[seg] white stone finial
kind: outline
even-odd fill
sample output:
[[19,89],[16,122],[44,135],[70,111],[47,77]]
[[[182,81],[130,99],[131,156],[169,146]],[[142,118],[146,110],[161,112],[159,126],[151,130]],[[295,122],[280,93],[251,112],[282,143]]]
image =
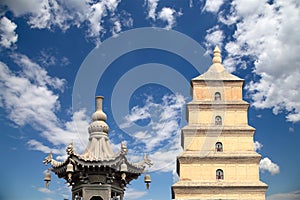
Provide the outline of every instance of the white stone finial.
[[96,96],[96,111],[102,111],[102,105],[104,97],[102,96]]
[[212,60],[213,63],[222,63],[221,52],[218,46],[216,46],[213,53],[214,53],[214,56]]
[[106,124],[107,116],[103,111],[102,108],[102,104],[104,97],[102,96],[97,96],[96,99],[96,111],[93,113],[92,118],[92,122],[89,127],[89,133],[96,132],[101,132],[108,133],[109,129],[108,125]]
[[102,121],[106,121],[107,117],[105,113],[104,113],[102,109],[102,105],[104,97],[102,96],[96,96],[96,111],[92,116],[92,120],[95,121],[99,120]]

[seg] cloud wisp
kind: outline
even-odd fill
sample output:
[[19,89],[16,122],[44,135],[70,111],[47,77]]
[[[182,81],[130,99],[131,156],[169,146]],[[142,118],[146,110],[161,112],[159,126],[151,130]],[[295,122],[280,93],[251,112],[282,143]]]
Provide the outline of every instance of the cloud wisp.
[[[280,169],[279,165],[275,163],[267,157],[261,159],[259,164],[259,168],[261,172],[268,172],[272,175],[274,175],[280,173]],[[254,144],[254,150],[256,151],[260,151],[263,147],[263,143],[262,145],[259,141],[255,141]]]
[[282,199],[287,200],[299,200],[300,198],[300,190],[295,190],[297,191],[293,191],[284,193],[273,194],[269,196],[268,195],[266,199],[269,200],[284,200]]
[[18,34],[16,34],[16,31],[17,25],[9,19],[7,17],[3,16],[1,17],[0,15],[0,48],[2,47],[6,48],[10,48],[11,47],[17,42],[18,38]]
[[[172,171],[175,166],[176,155],[178,155],[181,150],[180,143],[180,123],[182,112],[182,108],[185,103],[185,100],[183,96],[178,94],[166,95],[162,98],[162,103],[155,103],[152,97],[148,97],[144,106],[137,106],[132,108],[130,114],[124,118],[124,123],[119,126],[122,128],[127,130],[125,131],[132,134],[131,136],[137,145],[137,148],[143,148],[144,151],[149,153],[154,165],[150,170]],[[133,130],[133,124],[137,123],[141,120],[147,120],[150,122],[145,126],[143,130]],[[137,152],[142,149],[136,149]]]
[[280,173],[280,169],[278,165],[277,164],[272,162],[268,157],[266,157],[261,160],[259,165],[259,169],[263,172],[267,171],[268,172],[272,175],[274,175]]
[[181,11],[177,11],[173,8],[167,7],[162,7],[161,10],[158,11],[157,9],[159,1],[160,0],[146,0],[145,3],[145,4],[147,11],[147,18],[151,20],[153,22],[157,22],[155,21],[160,20],[165,23],[166,23],[165,28],[165,29],[169,30],[173,28],[176,24],[176,18],[181,16],[183,14]]

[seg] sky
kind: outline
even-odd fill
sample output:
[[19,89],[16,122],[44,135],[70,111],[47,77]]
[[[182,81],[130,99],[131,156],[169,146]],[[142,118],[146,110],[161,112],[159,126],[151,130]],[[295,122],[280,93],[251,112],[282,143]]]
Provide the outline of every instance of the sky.
[[180,146],[180,129],[187,124],[185,117],[185,104],[192,100],[190,94],[190,80],[207,70],[211,63],[212,50],[217,44],[222,51],[223,63],[227,70],[245,80],[243,98],[250,103],[248,119],[250,125],[257,129],[254,138],[255,150],[263,156],[260,165],[260,179],[269,185],[266,195],[268,200],[293,200],[300,199],[299,147],[300,133],[300,79],[300,35],[300,10],[298,1],[272,0],[216,0],[212,1],[190,0],[83,0],[1,0],[0,5],[0,150],[1,157],[0,174],[0,200],[53,200],[70,199],[70,188],[53,174],[49,189],[45,188],[43,177],[48,167],[41,162],[51,150],[56,160],[63,160],[66,156],[65,147],[73,141],[76,151],[82,153],[86,146],[88,138],[88,128],[95,105],[94,97],[98,95],[104,96],[103,108],[108,117],[107,123],[110,127],[109,137],[115,153],[119,150],[121,141],[125,140],[129,149],[128,156],[134,162],[142,158],[143,153],[148,153],[154,165],[148,169],[152,179],[150,190],[146,190],[143,181],[143,175],[129,185],[126,191],[125,199],[156,200],[171,199],[171,185],[179,179],[175,172],[175,160],[182,150]]

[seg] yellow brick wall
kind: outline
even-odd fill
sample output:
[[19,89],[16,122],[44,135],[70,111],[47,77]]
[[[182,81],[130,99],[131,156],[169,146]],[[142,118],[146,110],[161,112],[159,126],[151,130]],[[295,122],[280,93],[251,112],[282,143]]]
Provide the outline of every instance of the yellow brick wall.
[[[220,164],[214,163],[198,164],[192,163],[194,164],[181,164],[180,167],[180,179],[182,180],[201,181],[224,181],[228,182],[233,181],[259,181],[258,164]],[[224,180],[216,180],[216,170],[218,169],[222,169],[224,173]]]
[[203,126],[214,125],[215,123],[215,117],[219,115],[222,119],[222,125],[225,126],[244,126],[248,124],[247,111],[248,110],[235,110],[229,109],[227,110],[200,110],[202,111],[196,110],[190,110],[188,113],[189,124],[192,125],[199,125]]
[[[201,135],[197,136],[189,136],[191,137],[186,136],[185,139],[184,150],[199,151],[204,149],[209,150],[213,152],[215,151],[215,143],[220,141],[223,145],[223,152],[232,152],[249,151],[253,151],[254,149],[253,137],[250,135],[241,136],[237,137],[231,136],[225,136],[225,137],[221,135],[217,137],[212,137],[208,138],[208,136],[204,135]],[[211,145],[207,147],[207,145],[208,140],[209,141]]]
[[225,100],[230,101],[241,100],[242,98],[242,83],[228,83],[224,82],[226,83],[221,83],[220,86],[215,86],[209,87],[209,82],[208,85],[202,83],[202,84],[196,83],[198,84],[194,84],[192,92],[193,96],[193,100],[205,101],[214,100],[214,95],[217,91],[221,93],[221,99],[227,101]]

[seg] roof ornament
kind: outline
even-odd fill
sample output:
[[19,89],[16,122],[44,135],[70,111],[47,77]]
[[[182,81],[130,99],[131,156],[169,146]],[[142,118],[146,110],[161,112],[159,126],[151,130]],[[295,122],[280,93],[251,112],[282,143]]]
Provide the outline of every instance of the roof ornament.
[[72,141],[67,147],[66,150],[67,154],[70,155],[74,154],[74,150],[73,143]]
[[52,151],[49,152],[51,153],[47,154],[49,155],[45,157],[43,161],[43,162],[46,166],[49,162],[50,164],[53,158],[52,157]]
[[127,147],[126,143],[127,142],[123,141],[121,143],[121,154],[122,154],[126,155],[128,150]]
[[56,161],[54,158],[53,160],[52,151],[49,152],[51,153],[47,154],[49,155],[45,157],[43,161],[44,164],[47,165],[50,163],[52,166],[56,166],[56,167],[60,166],[64,164],[64,162]]
[[93,113],[92,118],[92,122],[89,127],[88,130],[92,137],[93,133],[102,132],[102,133],[107,135],[109,131],[109,128],[107,124],[106,123],[107,117],[105,113],[103,112],[102,108],[102,104],[104,97],[102,96],[97,96],[96,99],[96,111]]
[[213,63],[222,63],[221,52],[218,46],[216,46],[213,52],[214,54],[214,56],[212,60]]

